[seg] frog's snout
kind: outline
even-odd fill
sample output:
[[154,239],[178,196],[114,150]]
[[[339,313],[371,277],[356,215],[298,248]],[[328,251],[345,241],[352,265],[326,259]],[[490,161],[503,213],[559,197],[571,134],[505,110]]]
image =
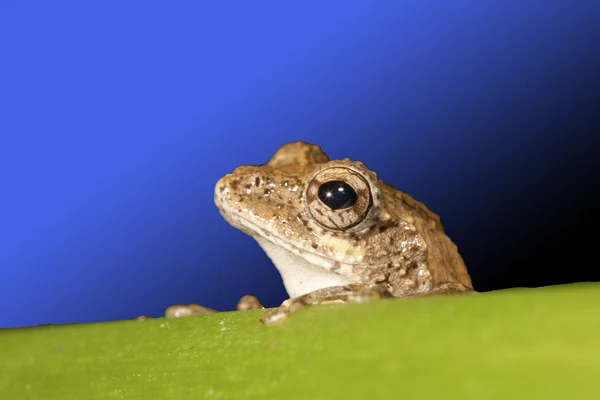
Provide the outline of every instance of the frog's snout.
[[254,166],[239,166],[233,171],[225,175],[218,180],[215,186],[214,195],[215,204],[221,209],[225,205],[230,205],[234,196],[243,196],[252,190],[262,185],[262,181]]

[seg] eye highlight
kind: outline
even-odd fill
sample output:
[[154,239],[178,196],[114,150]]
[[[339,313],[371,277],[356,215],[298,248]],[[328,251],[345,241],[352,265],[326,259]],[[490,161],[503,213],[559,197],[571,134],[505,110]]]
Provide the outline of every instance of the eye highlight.
[[373,203],[373,196],[371,186],[365,177],[359,172],[351,168],[343,166],[333,166],[317,171],[308,183],[306,191],[307,208],[314,221],[326,229],[340,231],[358,229],[360,224],[365,220]]
[[352,187],[343,181],[335,180],[321,184],[318,190],[318,197],[322,202],[333,210],[338,210],[347,208],[353,206],[356,202],[357,198],[357,194]]

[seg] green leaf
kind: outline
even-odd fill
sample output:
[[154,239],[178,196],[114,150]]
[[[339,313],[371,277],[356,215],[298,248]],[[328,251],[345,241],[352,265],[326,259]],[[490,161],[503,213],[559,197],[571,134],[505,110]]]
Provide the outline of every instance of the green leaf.
[[231,312],[177,319],[157,319],[0,330],[0,399],[361,399],[411,399],[415,398],[466,399],[597,398],[600,390],[600,284],[574,284],[536,289],[516,289],[485,293],[381,301],[363,304],[319,306],[297,312],[281,325],[267,328],[257,321],[262,311]]

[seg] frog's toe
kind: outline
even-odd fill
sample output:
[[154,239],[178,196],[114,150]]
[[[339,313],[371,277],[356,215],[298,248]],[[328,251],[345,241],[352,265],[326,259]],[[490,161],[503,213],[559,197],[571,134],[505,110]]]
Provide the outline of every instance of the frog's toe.
[[251,310],[256,310],[264,308],[256,296],[250,295],[245,295],[241,297],[236,306],[236,310],[240,311]]
[[267,326],[271,326],[280,324],[288,318],[289,312],[288,308],[279,307],[274,309],[271,309],[264,313],[262,317],[260,318],[260,322]]
[[214,313],[217,311],[207,307],[201,306],[197,304],[193,304],[183,305],[182,304],[169,306],[165,311],[165,317],[170,318],[177,318],[190,316],[195,315],[200,315]]

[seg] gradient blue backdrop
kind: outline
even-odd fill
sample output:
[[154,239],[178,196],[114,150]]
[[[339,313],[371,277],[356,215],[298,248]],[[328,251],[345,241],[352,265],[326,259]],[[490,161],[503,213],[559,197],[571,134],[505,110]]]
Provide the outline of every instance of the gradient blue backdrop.
[[213,205],[213,184],[239,164],[262,164],[281,143],[299,139],[318,143],[334,158],[348,157],[362,161],[386,181],[422,200],[441,216],[447,231],[459,246],[479,290],[541,285],[599,278],[594,257],[595,237],[581,232],[598,224],[598,117],[600,109],[600,1],[345,2],[167,2],[32,2],[3,0],[0,13],[0,327],[133,318],[141,314],[159,316],[169,304],[194,302],[220,309],[232,309],[240,295],[254,293],[271,307],[286,298],[278,273],[253,240],[226,224]]

